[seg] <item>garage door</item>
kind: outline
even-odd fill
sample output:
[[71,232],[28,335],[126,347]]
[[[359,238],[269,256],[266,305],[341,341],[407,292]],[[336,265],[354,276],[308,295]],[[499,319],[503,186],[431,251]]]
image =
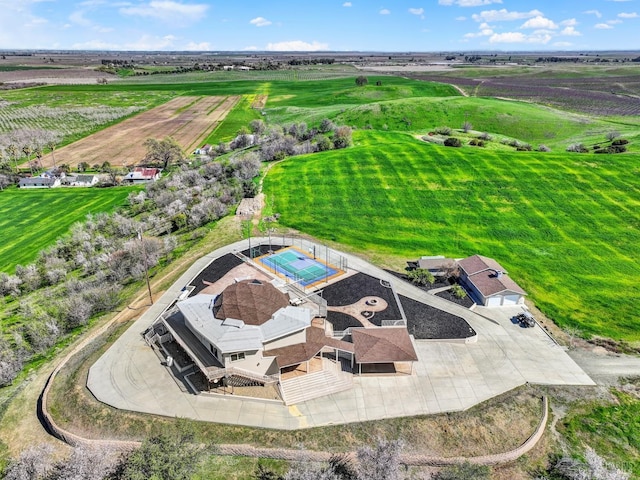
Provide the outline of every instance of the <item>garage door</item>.
[[520,297],[519,295],[507,295],[503,297],[503,305],[507,306],[508,305],[517,305]]
[[491,307],[501,306],[502,296],[493,296],[495,297],[490,297],[486,299],[486,306]]

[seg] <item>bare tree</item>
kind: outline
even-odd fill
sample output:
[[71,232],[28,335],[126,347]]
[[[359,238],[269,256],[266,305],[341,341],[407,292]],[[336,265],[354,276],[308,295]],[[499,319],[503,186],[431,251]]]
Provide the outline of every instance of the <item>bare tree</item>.
[[472,122],[466,121],[463,124],[462,128],[464,132],[464,133],[468,133],[473,127],[471,123]]
[[401,480],[400,461],[400,454],[404,443],[400,440],[388,441],[380,439],[374,447],[365,446],[360,448],[357,453],[357,457],[359,466],[358,471],[358,480]]
[[608,141],[612,141],[617,138],[620,137],[620,132],[616,130],[614,130],[607,132],[606,137],[606,138]]
[[52,460],[53,448],[47,444],[41,444],[35,447],[31,447],[26,450],[15,460],[10,463],[6,471],[5,480],[43,480],[53,467]]

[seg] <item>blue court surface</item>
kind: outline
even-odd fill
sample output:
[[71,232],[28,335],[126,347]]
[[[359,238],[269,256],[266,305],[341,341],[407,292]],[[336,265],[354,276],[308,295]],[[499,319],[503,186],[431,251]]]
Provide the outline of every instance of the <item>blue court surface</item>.
[[273,254],[255,259],[271,270],[290,279],[304,287],[320,282],[342,272],[337,269],[332,267],[312,258],[305,253],[297,249],[291,247],[280,251]]

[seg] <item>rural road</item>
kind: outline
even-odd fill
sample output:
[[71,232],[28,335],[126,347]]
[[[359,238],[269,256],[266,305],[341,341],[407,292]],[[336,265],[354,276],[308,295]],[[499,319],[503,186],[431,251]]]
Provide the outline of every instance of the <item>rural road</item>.
[[628,355],[611,353],[600,347],[590,349],[580,348],[567,351],[572,359],[597,383],[601,385],[611,385],[617,383],[618,377],[635,377],[640,376],[640,357],[636,357]]

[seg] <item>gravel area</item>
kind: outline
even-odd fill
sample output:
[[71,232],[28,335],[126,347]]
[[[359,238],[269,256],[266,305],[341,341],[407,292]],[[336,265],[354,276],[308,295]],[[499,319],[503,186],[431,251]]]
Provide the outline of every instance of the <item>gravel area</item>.
[[204,281],[214,283],[220,279],[233,268],[244,263],[239,258],[232,254],[227,254],[210,263],[190,284],[196,287],[190,295],[190,297],[199,293],[208,286],[202,282]]
[[352,316],[345,313],[332,311],[327,311],[327,321],[333,325],[333,331],[343,331],[350,327],[361,327],[363,326],[357,319]]
[[354,304],[364,297],[371,296],[376,296],[382,298],[388,303],[388,307],[384,310],[376,313],[370,321],[380,327],[382,320],[396,320],[401,319],[401,314],[394,295],[392,289],[382,285],[380,279],[361,273],[356,274],[330,285],[323,289],[322,297],[327,300],[328,306],[344,306]]
[[443,311],[404,296],[399,296],[407,319],[407,328],[410,334],[417,339],[462,339],[474,336],[476,333],[470,325],[462,318]]
[[464,298],[459,298],[450,291],[444,291],[436,294],[436,296],[440,297],[457,304],[465,307],[469,308],[475,303],[467,294]]

